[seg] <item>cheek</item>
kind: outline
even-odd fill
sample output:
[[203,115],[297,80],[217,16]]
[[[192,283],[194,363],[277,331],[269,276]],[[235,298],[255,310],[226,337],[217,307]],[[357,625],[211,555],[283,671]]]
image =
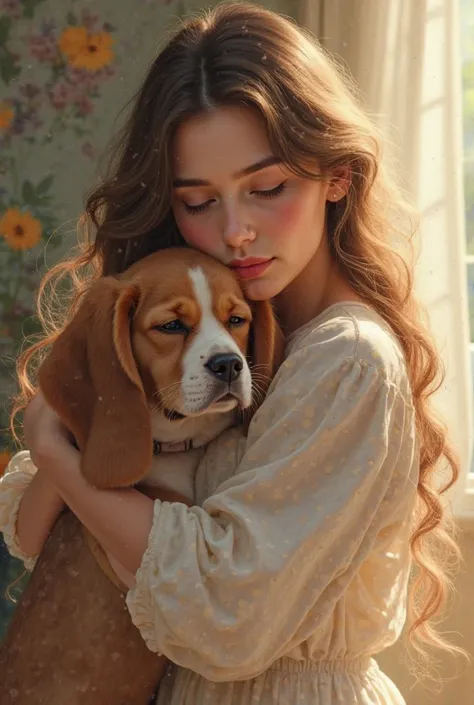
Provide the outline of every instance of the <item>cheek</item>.
[[170,393],[175,393],[179,390],[176,384],[181,380],[181,360],[183,352],[183,344],[180,336],[160,336],[156,335],[156,339],[152,340],[146,335],[134,341],[134,351],[142,378],[146,381],[146,396],[152,396],[158,391],[166,390]]
[[152,368],[152,375],[156,389],[161,395],[165,402],[165,405],[172,405],[172,401],[180,396],[181,388],[181,355],[178,354],[167,357],[156,356],[153,362]]
[[204,224],[204,220],[198,216],[184,216],[180,218],[175,218],[180,232],[187,244],[206,253],[212,253],[216,248],[218,241],[212,228]]
[[320,220],[319,215],[319,209],[314,200],[295,196],[294,198],[283,201],[274,210],[273,214],[274,228],[274,232],[283,237],[292,237],[303,228],[313,229],[316,224]]
[[243,355],[247,354],[248,343],[250,328],[250,326],[246,325],[241,327],[233,329],[231,335],[233,339],[236,343]]
[[276,215],[279,225],[285,229],[286,229],[299,223],[302,218],[302,209],[298,200],[295,199],[291,201],[281,204]]

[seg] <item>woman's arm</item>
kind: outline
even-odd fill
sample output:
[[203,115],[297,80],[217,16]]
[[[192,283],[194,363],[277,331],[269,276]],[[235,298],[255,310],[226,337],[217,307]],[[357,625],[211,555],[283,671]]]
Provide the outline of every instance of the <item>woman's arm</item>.
[[153,520],[153,500],[134,489],[106,490],[99,490],[93,487],[85,480],[80,471],[80,453],[65,440],[55,445],[54,452],[44,458],[43,467],[47,467],[48,479],[55,487],[65,502],[82,523],[88,528],[108,554],[115,569],[117,562],[130,573],[135,574],[139,567],[146,549]]
[[148,538],[153,522],[153,500],[134,489],[106,490],[99,490],[89,485],[80,472],[80,454],[70,442],[70,436],[53,410],[47,404],[39,392],[30,403],[25,411],[24,424],[25,440],[35,466],[43,468],[42,472],[47,473],[47,478],[82,524],[86,526],[105,550],[115,567],[117,563],[129,573],[136,574],[148,544]]
[[17,521],[17,540],[22,552],[29,556],[35,556],[40,553],[53,525],[64,506],[63,500],[53,483],[43,471],[38,470],[24,494],[20,503]]
[[[298,350],[279,370],[276,384],[253,419],[237,469],[198,506],[188,508],[178,503],[157,503],[149,544],[126,601],[133,621],[151,651],[165,654],[170,660],[213,681],[249,680],[265,670],[277,659],[299,647],[309,637],[322,640],[313,649],[326,649],[335,609],[343,611],[354,595],[345,593],[361,583],[370,613],[380,608],[380,602],[372,607],[373,585],[365,586],[367,570],[383,573],[381,590],[397,584],[400,589],[386,594],[388,612],[401,596],[408,569],[408,534],[415,500],[418,461],[414,411],[403,390],[388,380],[378,366],[346,356],[343,335],[323,357],[320,347]],[[224,442],[208,452],[206,470],[213,472],[236,456]],[[366,560],[372,561],[357,582],[357,573]]]
[[[136,583],[127,597],[127,609],[149,648],[211,680],[249,680],[301,643],[305,633],[330,619],[336,600],[351,583],[383,530],[390,525],[400,532],[412,513],[418,463],[413,410],[409,402],[408,379],[389,378],[378,355],[376,365],[350,354],[353,344],[340,334],[323,357],[319,341],[298,350],[280,367],[275,387],[252,421],[244,452],[236,471],[198,507],[149,500],[134,490],[99,491],[89,486],[80,473],[78,452],[61,435],[58,419],[40,397],[29,411],[39,410],[29,444],[35,464],[46,469],[66,502],[104,547],[128,571],[134,573]],[[400,569],[399,558],[394,559],[394,572]]]

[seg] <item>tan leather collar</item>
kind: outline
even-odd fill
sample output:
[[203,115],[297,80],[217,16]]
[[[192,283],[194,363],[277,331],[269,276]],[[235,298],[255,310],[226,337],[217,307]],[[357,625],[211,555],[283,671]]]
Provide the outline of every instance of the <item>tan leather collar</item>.
[[194,447],[192,439],[187,439],[183,441],[171,442],[161,442],[153,438],[153,455],[158,455],[162,453],[175,452],[182,452],[191,450]]

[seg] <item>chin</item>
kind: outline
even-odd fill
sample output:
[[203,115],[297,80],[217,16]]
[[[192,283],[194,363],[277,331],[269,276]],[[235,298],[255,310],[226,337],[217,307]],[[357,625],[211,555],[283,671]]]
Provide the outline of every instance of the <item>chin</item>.
[[245,295],[252,301],[262,301],[271,299],[278,295],[282,290],[282,288],[278,286],[276,282],[255,279],[247,282],[244,285]]
[[[244,289],[245,294],[247,298],[253,301],[263,301],[270,300],[278,296],[288,287],[292,280],[288,276],[288,271],[291,271],[289,266],[286,271],[282,268],[283,271],[270,273],[266,276],[242,282],[241,283]],[[281,272],[282,276],[278,276]]]

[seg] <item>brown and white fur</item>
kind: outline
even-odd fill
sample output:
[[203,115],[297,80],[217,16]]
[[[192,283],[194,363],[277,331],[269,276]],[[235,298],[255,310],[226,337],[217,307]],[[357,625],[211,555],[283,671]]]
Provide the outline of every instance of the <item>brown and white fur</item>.
[[[273,374],[277,357],[278,331],[269,302],[247,303],[234,273],[206,255],[188,249],[168,249],[153,254],[135,264],[119,277],[105,277],[97,281],[84,296],[73,318],[54,343],[50,354],[39,369],[39,383],[45,397],[71,431],[82,453],[82,473],[97,488],[115,488],[139,484],[148,488],[168,490],[188,503],[193,503],[195,470],[206,444],[236,422],[239,410],[248,412],[256,407],[255,390],[262,400]],[[153,447],[159,448],[162,452],[153,455]],[[254,379],[247,358],[251,360]]]
[[[240,408],[247,424],[258,402],[262,400],[279,358],[281,338],[268,303],[248,304],[233,273],[220,264],[196,252],[184,249],[163,251],[143,259],[120,276],[100,278],[83,297],[71,321],[53,344],[38,373],[42,392],[73,435],[82,453],[82,472],[89,482],[101,489],[138,484],[149,496],[193,504],[193,477],[205,444],[237,420]],[[0,680],[4,705],[147,705],[168,663],[164,657],[149,651],[123,604],[125,596],[103,564],[74,515],[65,511],[54,526],[16,610],[0,652]],[[179,318],[189,331],[184,334],[159,331],[156,327]],[[220,370],[217,355],[233,355],[235,379],[225,382],[227,357]],[[246,319],[240,326],[228,326],[231,315]],[[161,454],[153,455],[153,439],[163,443]],[[180,452],[191,441],[195,448]]]

